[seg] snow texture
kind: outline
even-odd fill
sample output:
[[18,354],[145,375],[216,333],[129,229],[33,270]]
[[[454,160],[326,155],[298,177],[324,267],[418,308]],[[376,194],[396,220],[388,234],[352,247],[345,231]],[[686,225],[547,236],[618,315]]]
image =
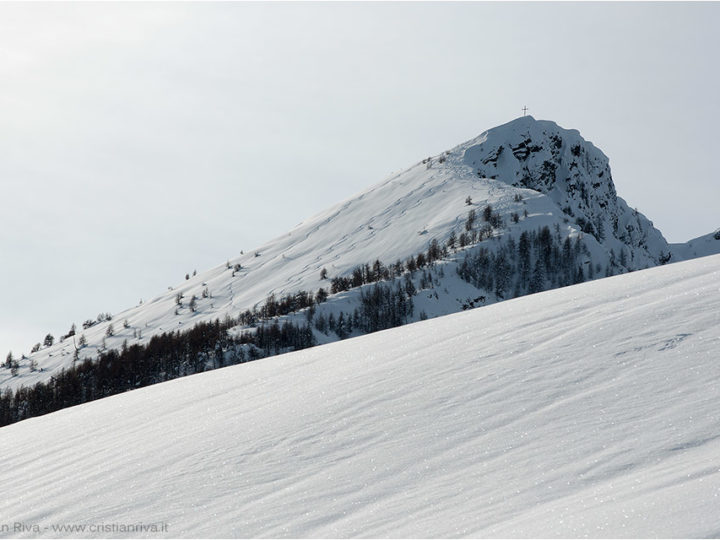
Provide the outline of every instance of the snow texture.
[[720,362],[720,256],[712,256],[568,287],[315,348],[183,378],[24,421],[1,429],[0,516],[6,521],[38,526],[45,536],[66,536],[51,526],[64,524],[167,523],[169,537],[485,537],[717,537],[720,533]]

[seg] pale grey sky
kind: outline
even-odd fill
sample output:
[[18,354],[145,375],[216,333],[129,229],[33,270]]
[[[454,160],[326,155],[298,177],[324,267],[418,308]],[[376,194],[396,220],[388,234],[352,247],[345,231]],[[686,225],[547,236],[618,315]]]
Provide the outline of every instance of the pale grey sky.
[[720,50],[720,6],[716,3],[119,3],[0,3],[0,299],[0,352],[23,353],[50,331],[56,336],[102,311],[117,312],[180,282],[187,271],[207,269],[283,233],[302,220],[401,169],[521,115],[523,104],[537,119],[548,119],[579,131],[609,156],[618,194],[649,217],[671,242],[684,241],[720,227],[717,149],[720,114],[717,55]]

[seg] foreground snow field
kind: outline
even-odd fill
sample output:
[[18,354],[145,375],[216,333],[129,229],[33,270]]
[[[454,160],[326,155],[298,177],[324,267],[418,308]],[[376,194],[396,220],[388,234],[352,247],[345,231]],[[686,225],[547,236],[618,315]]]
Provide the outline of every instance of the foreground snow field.
[[[4,536],[167,536],[171,537],[318,536],[683,537],[720,536],[720,256],[713,256],[569,287],[316,348],[168,382],[1,428],[0,523]],[[57,526],[86,525],[120,526],[139,523],[168,525],[165,533],[63,532]],[[27,531],[12,531],[17,522]]]

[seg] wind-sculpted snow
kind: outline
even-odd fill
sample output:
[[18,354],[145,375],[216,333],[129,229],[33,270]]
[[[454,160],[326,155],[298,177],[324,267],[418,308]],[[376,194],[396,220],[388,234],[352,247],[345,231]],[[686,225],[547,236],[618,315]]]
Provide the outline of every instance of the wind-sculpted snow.
[[[708,537],[720,533],[720,362],[720,255],[568,287],[320,347],[180,379],[65,410],[0,429],[1,474],[0,523],[36,525],[41,533],[4,531],[2,536],[333,537],[487,537]],[[60,525],[167,524],[166,533],[62,533]]]

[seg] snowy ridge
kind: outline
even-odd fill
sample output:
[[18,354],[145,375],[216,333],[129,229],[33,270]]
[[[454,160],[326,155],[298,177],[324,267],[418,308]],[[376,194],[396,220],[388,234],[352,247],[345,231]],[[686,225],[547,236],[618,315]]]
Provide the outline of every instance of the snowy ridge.
[[[301,290],[312,291],[329,287],[328,280],[320,279],[320,271],[325,267],[330,277],[347,274],[353,267],[379,259],[386,265],[426,250],[431,239],[443,242],[453,233],[460,234],[470,208],[480,213],[488,203],[504,220],[504,227],[492,235],[518,238],[523,231],[534,231],[543,226],[552,227],[563,238],[583,238],[589,254],[585,264],[613,267],[613,274],[654,266],[668,259],[685,258],[690,251],[671,246],[643,215],[630,210],[623,200],[616,197],[606,156],[574,130],[565,130],[551,122],[524,117],[488,131],[477,138],[417,164],[310,219],[283,235],[218,267],[198,274],[148,301],[84,330],[78,320],[76,340],[84,333],[88,345],[80,351],[80,358],[95,358],[102,347],[119,349],[124,342],[144,344],[155,334],[191,328],[196,323],[237,316],[242,311],[260,306],[271,293],[280,296]],[[47,380],[57,370],[71,366],[76,343],[71,338],[42,349],[22,360],[16,377],[6,369],[0,370],[0,388],[14,388]],[[498,299],[452,276],[458,257],[449,261],[448,277],[438,284],[435,300],[422,300],[413,320],[418,320],[421,307],[432,317],[462,310],[466,299],[485,296],[490,304]],[[345,305],[352,301],[352,294],[346,293],[330,298],[329,305]],[[198,298],[195,312],[187,307],[192,295]],[[178,294],[183,295],[182,307],[176,304]],[[31,362],[37,363],[40,371],[31,371]],[[106,336],[112,323],[114,336]],[[520,217],[517,223],[510,218],[514,213]],[[327,339],[318,334],[320,343]],[[469,196],[473,204],[464,203]]]
[[720,256],[713,256],[555,290],[337,343],[168,382],[3,427],[0,514],[42,532],[15,532],[11,536],[92,537],[91,532],[64,533],[52,526],[123,523],[168,524],[167,533],[104,533],[108,536],[227,537],[458,537],[715,537],[720,529],[720,432],[718,428],[720,317]]
[[720,254],[720,228],[712,233],[704,235],[681,244],[670,244],[674,257],[680,260],[685,260],[712,255]]

